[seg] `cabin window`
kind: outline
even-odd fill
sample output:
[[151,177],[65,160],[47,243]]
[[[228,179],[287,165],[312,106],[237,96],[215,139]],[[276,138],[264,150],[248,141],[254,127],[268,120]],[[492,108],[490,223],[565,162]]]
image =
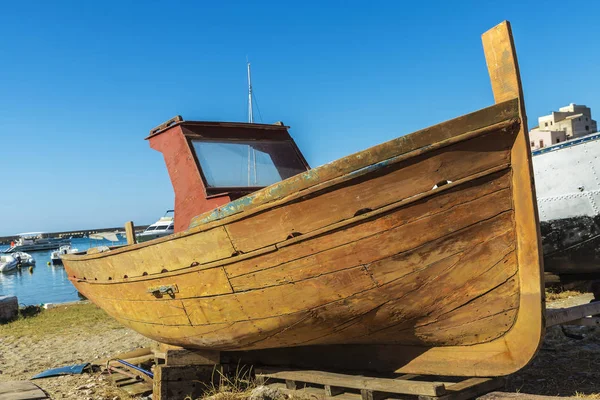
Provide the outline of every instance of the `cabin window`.
[[160,225],[156,227],[156,230],[166,230],[168,226],[169,225]]
[[150,226],[145,230],[146,232],[155,230],[157,227],[155,226]]
[[540,140],[540,148],[543,148],[544,147],[544,143],[543,140]]
[[174,224],[170,224],[167,229],[169,230],[173,230],[174,228]]
[[531,143],[531,147],[535,147],[535,142],[533,141],[529,142]]
[[215,141],[193,140],[192,143],[201,168],[208,187],[236,188],[243,187],[264,187],[307,170],[299,157],[291,142],[283,141]]

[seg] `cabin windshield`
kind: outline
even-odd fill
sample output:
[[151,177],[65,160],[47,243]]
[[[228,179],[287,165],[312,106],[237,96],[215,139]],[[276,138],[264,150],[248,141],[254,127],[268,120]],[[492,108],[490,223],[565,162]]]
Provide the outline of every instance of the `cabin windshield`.
[[291,142],[287,141],[221,141],[191,140],[208,188],[264,187],[295,175],[306,170],[304,165]]

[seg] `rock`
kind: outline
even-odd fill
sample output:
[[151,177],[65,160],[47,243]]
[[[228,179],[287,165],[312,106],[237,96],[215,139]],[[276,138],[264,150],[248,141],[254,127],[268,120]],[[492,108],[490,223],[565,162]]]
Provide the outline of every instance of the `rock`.
[[0,296],[0,323],[8,322],[12,320],[17,317],[18,313],[18,301],[16,296]]
[[283,400],[287,398],[287,396],[277,388],[272,388],[264,386],[258,386],[251,391],[249,398],[249,400]]

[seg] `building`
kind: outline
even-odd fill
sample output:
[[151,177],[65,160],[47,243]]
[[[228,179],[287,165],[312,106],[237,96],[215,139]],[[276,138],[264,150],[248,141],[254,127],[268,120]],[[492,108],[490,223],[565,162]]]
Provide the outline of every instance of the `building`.
[[534,128],[530,131],[530,135],[531,147],[533,150],[549,146],[567,140],[583,136],[597,132],[597,122],[592,119],[590,108],[583,105],[579,105],[572,103],[567,106],[559,108],[559,111],[538,118],[538,126]]

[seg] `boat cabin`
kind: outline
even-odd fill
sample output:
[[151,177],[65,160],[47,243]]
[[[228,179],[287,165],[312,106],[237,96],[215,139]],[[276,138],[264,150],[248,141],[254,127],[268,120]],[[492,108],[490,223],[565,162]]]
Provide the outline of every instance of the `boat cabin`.
[[280,122],[272,125],[266,124],[193,121],[184,121],[180,115],[149,131],[150,135],[146,138],[152,148],[162,153],[164,158],[175,194],[175,232],[181,232],[187,229],[192,218],[277,182],[305,171],[310,168],[288,131],[288,127]]

